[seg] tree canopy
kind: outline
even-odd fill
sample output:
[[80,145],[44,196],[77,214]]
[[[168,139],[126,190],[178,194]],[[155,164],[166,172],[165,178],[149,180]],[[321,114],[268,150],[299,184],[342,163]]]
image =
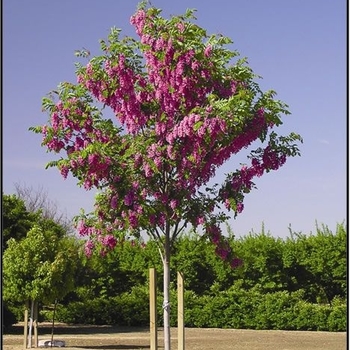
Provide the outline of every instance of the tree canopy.
[[44,303],[51,303],[56,299],[60,299],[74,287],[74,274],[78,260],[79,251],[77,242],[72,238],[60,238],[55,232],[47,229],[42,229],[39,225],[34,225],[32,229],[27,233],[26,237],[18,241],[12,238],[8,241],[8,247],[4,253],[3,258],[3,296],[4,300],[16,301],[23,302],[31,300],[40,301]]
[[[282,125],[282,114],[289,114],[286,104],[274,98],[275,91],[262,92],[255,81],[257,77],[243,59],[236,59],[239,53],[229,49],[230,39],[221,35],[211,35],[194,23],[194,10],[188,10],[185,15],[162,19],[160,10],[142,3],[130,20],[140,40],[129,37],[120,38],[120,30],[113,27],[107,41],[101,40],[102,55],[94,57],[85,65],[77,64],[77,83],[62,82],[43,102],[43,108],[50,114],[49,125],[30,128],[44,135],[43,144],[49,151],[61,154],[61,159],[50,162],[47,166],[57,166],[65,178],[70,173],[78,179],[78,184],[89,190],[94,187],[99,190],[96,200],[96,211],[92,217],[85,217],[78,228],[81,234],[99,238],[98,241],[108,248],[115,247],[117,232],[137,235],[144,230],[153,238],[170,237],[174,239],[188,223],[195,227],[202,225],[210,239],[218,246],[218,254],[225,259],[232,256],[221,240],[219,224],[229,218],[222,209],[223,205],[236,214],[242,211],[244,196],[254,187],[253,178],[271,170],[276,170],[285,163],[287,157],[299,155],[298,144],[301,139],[299,135],[278,136],[273,129]],[[221,186],[208,186],[208,182],[223,163],[258,139],[263,145],[252,150],[248,156],[249,164],[232,171]],[[88,51],[80,51],[77,55],[88,56]],[[116,119],[108,118],[108,108]],[[87,250],[95,245],[90,241]]]

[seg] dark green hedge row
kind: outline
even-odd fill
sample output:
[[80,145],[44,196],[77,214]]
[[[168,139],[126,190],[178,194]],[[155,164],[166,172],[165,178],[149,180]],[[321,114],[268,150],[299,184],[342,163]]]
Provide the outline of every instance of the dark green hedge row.
[[[265,329],[331,331],[346,331],[347,309],[345,301],[337,299],[330,305],[313,304],[302,300],[304,291],[300,290],[292,293],[284,291],[280,292],[263,294],[255,289],[248,291],[232,288],[227,291],[223,291],[210,295],[199,296],[192,291],[185,291],[185,327],[206,328]],[[102,324],[130,326],[149,326],[149,314],[148,289],[144,287],[136,287],[129,293],[124,293],[119,296],[105,299],[101,298],[84,302],[72,302],[66,306],[61,305],[57,310],[56,319],[61,322],[87,324]],[[171,325],[176,327],[177,319],[176,292],[172,290],[172,302]],[[158,325],[162,326],[162,296],[158,297]]]
[[[149,314],[148,291],[143,287],[134,287],[130,293],[123,293],[116,297],[104,298],[96,298],[92,300],[88,300],[83,302],[79,301],[72,302],[67,305],[58,305],[55,317],[57,321],[72,324],[116,325],[125,326],[143,326],[149,324]],[[48,321],[52,319],[53,311],[41,310],[41,317]]]
[[264,294],[254,291],[231,290],[226,292],[221,292],[215,296],[205,296],[199,298],[192,293],[186,293],[186,304],[185,315],[186,325],[190,327],[209,328],[213,327],[220,328],[285,330],[346,331],[346,304],[341,302],[328,305],[313,304],[300,299],[304,292],[300,291],[289,293],[285,291]]

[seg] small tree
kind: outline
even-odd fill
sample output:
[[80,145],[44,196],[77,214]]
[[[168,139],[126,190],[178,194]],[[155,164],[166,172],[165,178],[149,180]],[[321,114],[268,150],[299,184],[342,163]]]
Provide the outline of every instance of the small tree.
[[[27,197],[23,193],[29,194],[29,190],[27,190],[21,194],[15,195],[3,195],[3,240],[2,249],[4,253],[8,246],[7,242],[13,240],[18,242],[26,238],[28,233],[35,225],[39,225],[44,232],[48,231],[58,239],[64,238],[67,234],[67,230],[71,230],[71,229],[65,220],[64,223],[66,223],[65,227],[61,225],[55,220],[60,218],[56,216],[44,215],[49,212],[52,213],[57,211],[51,211],[47,208],[51,207],[46,203],[50,203],[47,196],[43,196],[41,191],[34,196],[32,189],[30,192],[31,195]],[[45,198],[45,200],[39,200],[37,206],[30,205],[28,198]],[[10,304],[17,301],[17,291],[14,298],[8,298],[7,302]],[[16,185],[16,189],[21,189],[23,188]],[[6,304],[4,304],[3,310],[6,311]],[[21,279],[16,282],[21,284]],[[15,264],[13,268],[17,268]]]
[[[160,10],[142,3],[131,19],[140,41],[130,37],[120,38],[120,30],[113,27],[107,41],[101,40],[102,55],[92,58],[85,66],[77,64],[77,83],[62,82],[55,91],[43,99],[43,107],[50,115],[49,125],[30,128],[35,132],[44,134],[42,145],[52,152],[59,153],[63,156],[47,165],[57,167],[65,178],[70,172],[85,189],[98,188],[94,213],[88,215],[82,214],[78,227],[79,232],[90,237],[86,245],[87,255],[97,244],[101,244],[103,253],[117,245],[117,239],[126,233],[138,237],[142,231],[158,241],[164,269],[164,344],[166,350],[170,349],[169,298],[169,261],[174,240],[190,224],[194,229],[201,226],[205,235],[216,245],[217,254],[234,267],[240,263],[221,234],[220,225],[230,216],[225,207],[236,215],[242,211],[244,197],[254,186],[252,179],[272,170],[276,170],[285,163],[287,157],[299,155],[298,144],[301,140],[299,135],[278,136],[273,129],[282,124],[281,116],[288,113],[286,104],[274,98],[275,91],[262,92],[254,80],[256,76],[247,65],[245,58],[232,61],[239,53],[226,48],[232,40],[221,35],[207,35],[206,31],[194,23],[194,10],[187,10],[185,15],[162,19]],[[250,163],[228,174],[223,184],[208,185],[209,180],[215,175],[216,169],[255,141],[261,141],[261,146],[251,151],[248,157]],[[105,108],[109,108],[118,122],[103,114]],[[89,56],[88,51],[77,51],[78,56]]]
[[17,242],[14,238],[8,239],[8,246],[3,256],[3,299],[6,301],[24,302],[28,305],[31,301],[32,316],[34,307],[39,302],[46,304],[62,298],[70,291],[74,288],[74,278],[75,270],[77,265],[78,247],[76,239],[72,238],[64,238],[58,237],[54,231],[43,230],[40,226],[34,225],[25,238]]

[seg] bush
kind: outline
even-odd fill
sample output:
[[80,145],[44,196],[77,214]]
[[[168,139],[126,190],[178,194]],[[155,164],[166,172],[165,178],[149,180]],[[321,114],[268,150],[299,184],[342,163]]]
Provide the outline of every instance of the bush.
[[347,317],[346,319],[347,311],[347,307],[344,303],[344,305],[339,305],[333,306],[331,312],[329,313],[328,320],[328,331],[343,331],[347,330]]
[[115,299],[119,311],[118,320],[118,325],[133,326],[144,326],[148,325],[149,321],[149,296],[148,291],[143,287],[134,287],[130,293],[124,293],[117,297]]
[[[305,291],[268,293],[264,294],[259,292],[256,287],[248,291],[233,286],[227,291],[217,291],[209,295],[198,295],[192,291],[185,291],[184,299],[185,303],[185,327],[208,328],[263,329],[329,331],[346,331],[346,305],[344,301],[338,301],[333,305],[325,305],[313,304],[300,299]],[[62,306],[57,309],[57,319],[62,322],[88,324],[102,324],[128,326],[149,326],[149,297],[147,287],[133,287],[130,293],[123,293],[117,297],[105,299],[101,298],[82,302],[72,302],[66,306]],[[177,307],[176,290],[171,290],[171,316],[170,323],[173,327],[177,325]],[[163,324],[162,295],[158,295],[157,310],[159,327]]]
[[[346,230],[344,225],[338,225],[336,234],[332,234],[327,227],[317,228],[317,235],[305,235],[291,232],[291,237],[285,240],[273,238],[263,230],[260,235],[252,234],[237,240],[231,234],[229,238],[231,247],[238,257],[243,258],[243,266],[235,270],[226,265],[216,256],[212,245],[194,235],[180,237],[176,244],[171,264],[171,301],[170,326],[177,326],[177,310],[176,271],[181,271],[185,277],[185,326],[190,327],[211,327],[245,329],[317,330],[334,331],[346,331],[346,324]],[[157,281],[158,293],[157,304],[158,326],[163,325],[162,266],[159,253],[154,243],[151,239],[144,248],[134,249],[133,244],[118,246],[115,252],[107,259],[95,261],[95,265],[90,266],[87,276],[93,276],[95,283],[80,287],[85,293],[77,293],[76,298],[65,299],[58,313],[61,321],[73,323],[97,323],[139,326],[149,326],[149,295],[147,283],[149,266],[154,266],[159,274]]]
[[89,300],[85,302],[72,302],[66,306],[62,306],[57,309],[57,320],[61,322],[69,323],[74,324],[84,324],[107,325],[113,325],[118,324],[118,322],[120,311],[118,308],[119,307],[113,298],[106,299],[98,298],[99,299]]
[[144,326],[148,324],[149,320],[149,299],[147,291],[145,287],[134,287],[130,293],[123,293],[117,297],[107,298],[96,298],[92,300],[88,300],[83,302],[72,302],[65,306],[61,305],[57,310],[57,320],[61,322],[76,324],[116,325],[125,326]]
[[[332,311],[332,307],[328,305],[324,305],[314,304],[303,301],[299,301],[295,306],[294,310],[295,316],[293,322],[296,330],[324,331],[329,331],[329,325],[328,327],[329,319],[330,315]],[[345,328],[341,329],[340,327],[339,331],[345,331]]]
[[292,321],[295,317],[294,309],[295,305],[299,302],[303,295],[303,291],[298,291],[291,293],[284,291],[273,293],[268,293],[261,296],[259,305],[256,309],[255,318],[255,329],[277,329],[292,330],[296,328]]
[[305,291],[298,291],[291,293],[285,292],[269,293],[263,294],[254,289],[248,291],[232,288],[228,291],[219,292],[214,295],[198,296],[191,292],[185,293],[185,325],[188,327],[204,327],[248,329],[304,330],[327,331],[346,331],[346,305],[339,303],[335,306],[312,304],[300,299]]

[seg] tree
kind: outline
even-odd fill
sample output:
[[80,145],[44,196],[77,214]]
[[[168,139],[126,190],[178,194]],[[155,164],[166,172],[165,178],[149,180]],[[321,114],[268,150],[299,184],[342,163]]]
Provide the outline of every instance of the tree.
[[45,303],[51,303],[56,299],[60,299],[67,291],[71,290],[74,284],[72,278],[75,268],[78,255],[78,247],[75,238],[60,238],[52,231],[44,231],[40,227],[35,225],[28,233],[26,238],[19,241],[14,240],[13,238],[8,241],[8,247],[5,252],[3,257],[4,289],[4,300],[24,301],[29,300],[39,300]]
[[[43,231],[48,231],[57,238],[62,238],[66,236],[68,226],[64,227],[55,221],[55,217],[51,218],[47,215],[45,216],[42,209],[48,206],[43,205],[40,208],[28,205],[27,197],[18,195],[3,195],[3,232],[2,251],[5,252],[8,247],[8,242],[15,241],[18,245],[25,244],[19,242],[25,239],[28,233],[35,225],[39,225]],[[16,292],[14,297],[9,298],[3,306],[3,312],[7,312],[7,307],[18,301]],[[14,270],[18,268],[17,262],[22,258],[19,251],[13,251],[13,250],[6,255],[19,254],[19,255],[15,260],[16,262],[13,266]],[[16,282],[20,284],[24,281],[19,279]],[[48,203],[47,196],[46,199],[45,203]],[[41,196],[36,197],[41,199]]]
[[3,228],[2,237],[3,241],[2,246],[3,252],[7,246],[7,241],[12,238],[19,240],[25,237],[27,233],[34,224],[38,218],[36,214],[28,211],[27,210],[24,202],[15,195],[7,195],[3,194],[2,199],[2,204],[3,208],[2,213],[2,218]]
[[36,190],[32,187],[18,183],[14,184],[16,191],[17,197],[22,200],[25,204],[28,211],[32,213],[36,212],[40,212],[40,217],[47,220],[52,221],[56,223],[64,229],[67,233],[73,231],[72,221],[68,219],[66,215],[59,210],[56,202],[52,201],[49,197],[48,192],[41,187]]
[[73,232],[72,221],[67,219],[67,217],[59,211],[56,203],[49,199],[48,193],[41,188],[35,190],[31,187],[15,183],[16,194],[7,195],[3,194],[2,198],[3,212],[3,250],[6,249],[6,244],[8,239],[12,238],[19,240],[26,237],[28,231],[32,228],[34,224],[39,224],[43,227],[51,228],[51,230],[55,229],[56,234],[62,237],[68,233]]
[[78,260],[78,244],[76,239],[67,237],[64,238],[57,236],[55,230],[46,230],[35,224],[24,239],[17,241],[13,238],[8,240],[8,246],[3,255],[3,299],[6,301],[31,303],[31,320],[33,320],[33,313],[39,302],[46,304],[54,302],[57,299],[61,299],[70,291],[74,288],[74,276]]
[[[102,254],[112,249],[125,234],[137,237],[144,232],[157,241],[163,262],[164,306],[164,344],[166,350],[170,349],[169,300],[169,264],[173,242],[186,227],[203,228],[203,232],[216,246],[216,253],[234,267],[240,264],[222,235],[220,226],[229,216],[229,210],[236,215],[242,211],[244,196],[254,188],[253,178],[280,167],[285,163],[287,157],[299,155],[298,143],[302,141],[299,135],[278,136],[273,129],[282,124],[282,115],[289,113],[286,104],[275,99],[275,91],[262,92],[255,80],[256,76],[244,59],[232,60],[240,54],[229,49],[230,39],[221,35],[211,35],[194,23],[194,10],[189,10],[182,16],[173,16],[169,19],[162,18],[160,10],[142,3],[130,21],[135,26],[139,41],[130,37],[120,38],[120,30],[113,27],[107,41],[101,40],[102,55],[94,57],[85,65],[77,64],[77,83],[63,82],[43,100],[43,109],[49,113],[48,125],[32,127],[32,131],[43,134],[42,145],[52,152],[60,154],[61,158],[48,163],[48,167],[56,166],[65,178],[70,172],[85,189],[98,188],[94,213],[88,214],[82,213],[77,227],[81,235],[90,236],[85,248],[88,255],[93,247],[102,246]],[[235,154],[251,145],[255,140],[262,144],[248,154],[248,164],[228,174],[223,184],[208,185],[218,168]],[[102,115],[106,108],[110,109],[117,120]],[[77,51],[77,56],[88,57],[89,51]]]

